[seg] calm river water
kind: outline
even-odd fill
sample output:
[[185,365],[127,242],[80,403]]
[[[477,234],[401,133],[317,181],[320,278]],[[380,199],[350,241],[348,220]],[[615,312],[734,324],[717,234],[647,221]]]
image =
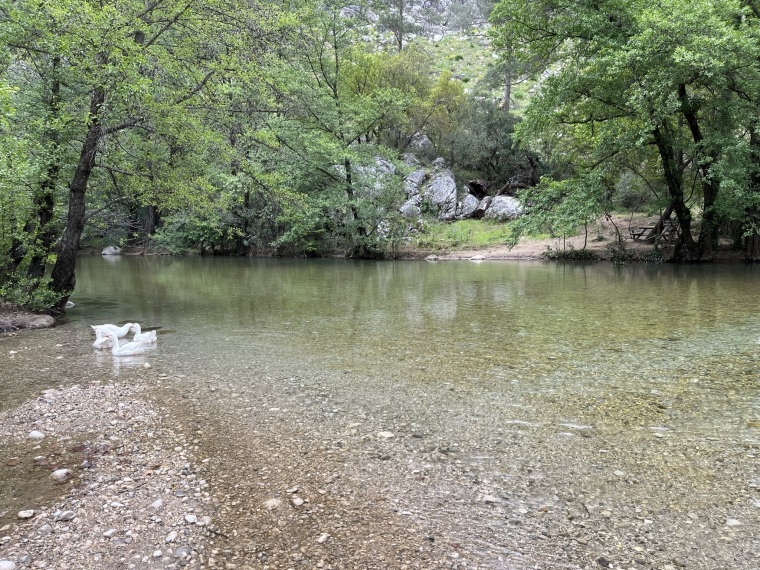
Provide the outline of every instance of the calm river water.
[[[576,509],[615,540],[634,568],[637,555],[653,567],[687,564],[696,568],[759,568],[760,455],[760,266],[561,265],[532,262],[361,262],[314,260],[88,257],[80,259],[73,307],[64,323],[48,331],[26,332],[0,340],[0,408],[8,408],[47,387],[120,374],[145,362],[176,379],[175,390],[184,397],[195,394],[231,413],[289,414],[354,451],[356,476],[370,464],[391,489],[401,485],[408,474],[430,473],[427,490],[401,499],[398,509],[426,525],[445,527],[492,567],[529,564],[528,552],[499,542],[504,526],[522,525],[543,538],[560,535]],[[92,350],[89,324],[130,321],[158,330],[158,348],[140,357],[119,360]],[[36,365],[20,367],[8,354],[33,344],[40,353]],[[535,523],[524,519],[536,510],[562,513],[562,521]],[[543,567],[561,567],[578,552],[545,554]],[[471,533],[472,521],[487,521],[487,531]]]

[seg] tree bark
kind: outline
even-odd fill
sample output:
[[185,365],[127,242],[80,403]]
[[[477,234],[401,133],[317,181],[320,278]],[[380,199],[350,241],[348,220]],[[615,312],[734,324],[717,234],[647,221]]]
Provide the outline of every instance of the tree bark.
[[155,205],[148,205],[146,208],[146,215],[145,228],[143,240],[143,247],[147,247],[151,237],[155,234],[158,224],[159,224],[161,215],[158,209]]
[[504,93],[501,105],[500,104],[501,109],[508,113],[510,112],[511,102],[511,94],[513,77],[513,72],[511,64],[507,68],[505,74],[505,86]]
[[75,172],[69,187],[69,206],[66,225],[55,265],[53,269],[51,288],[61,296],[54,309],[62,310],[74,289],[75,283],[76,256],[85,222],[85,195],[90,176],[94,166],[98,145],[102,138],[102,128],[100,122],[100,113],[105,101],[105,93],[100,86],[92,90],[90,101],[90,108],[87,131]]
[[[745,238],[744,248],[745,250],[745,260],[748,262],[760,262],[760,234],[757,229],[760,218],[760,212],[757,207],[750,205],[745,209],[748,222],[752,228],[752,233]],[[758,133],[758,124],[753,121],[750,125],[749,129],[750,135],[750,150],[754,165],[754,169],[750,176],[749,183],[753,192],[760,192],[760,133]]]
[[653,129],[653,134],[663,165],[663,171],[666,183],[671,199],[672,206],[676,213],[681,231],[683,246],[687,249],[687,261],[698,261],[700,256],[698,244],[693,239],[691,232],[691,213],[684,200],[682,181],[682,169],[676,158],[676,154],[670,142],[671,138],[666,135],[668,128],[665,123]]
[[679,84],[678,93],[681,104],[681,111],[688,124],[694,142],[702,155],[699,167],[700,177],[703,194],[703,209],[699,240],[699,256],[702,261],[712,260],[713,254],[713,245],[717,237],[717,222],[714,210],[714,206],[718,193],[719,186],[717,180],[710,174],[710,167],[715,161],[716,157],[704,147],[704,138],[698,121],[697,110],[688,95],[685,84]]

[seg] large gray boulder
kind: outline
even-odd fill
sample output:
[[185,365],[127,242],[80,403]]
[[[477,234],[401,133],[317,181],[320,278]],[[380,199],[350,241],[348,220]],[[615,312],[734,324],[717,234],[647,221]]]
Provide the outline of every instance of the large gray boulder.
[[430,157],[434,156],[435,150],[434,146],[431,140],[425,135],[417,133],[412,139],[408,147],[409,150],[415,154],[425,157]]
[[117,246],[108,246],[102,250],[102,255],[122,255],[122,249]]
[[480,201],[473,195],[468,193],[465,197],[460,206],[459,210],[458,217],[463,219],[470,218],[478,207]]
[[422,199],[419,194],[412,197],[400,207],[399,211],[406,217],[417,217],[421,214],[421,210],[420,206]]
[[407,175],[404,181],[404,186],[407,198],[411,198],[420,194],[420,190],[426,177],[426,173],[424,169],[418,169]]
[[422,194],[424,198],[429,198],[432,203],[438,210],[438,219],[453,220],[456,214],[457,199],[456,182],[453,173],[446,168],[435,173],[429,185],[423,190]]
[[495,219],[501,221],[505,221],[518,218],[522,213],[522,205],[516,198],[508,196],[497,196],[492,199],[491,204],[485,213],[485,218],[490,219]]

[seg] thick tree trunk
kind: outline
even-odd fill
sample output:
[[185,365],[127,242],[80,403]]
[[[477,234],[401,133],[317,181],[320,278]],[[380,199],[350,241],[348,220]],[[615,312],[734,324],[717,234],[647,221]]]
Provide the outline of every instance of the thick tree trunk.
[[146,215],[145,228],[143,242],[143,247],[147,247],[149,240],[155,233],[160,220],[160,213],[155,205],[148,205],[146,208]]
[[714,244],[717,238],[717,222],[714,210],[714,206],[718,193],[718,181],[710,174],[710,165],[714,163],[717,158],[704,147],[704,138],[698,120],[697,110],[687,92],[685,83],[678,86],[678,93],[681,104],[681,111],[688,125],[694,142],[703,154],[699,168],[701,182],[703,193],[703,207],[702,222],[699,239],[699,258],[703,261],[712,261]]
[[754,263],[760,262],[760,234],[754,233],[746,238],[745,247],[745,261]]
[[85,195],[90,176],[94,166],[98,145],[102,137],[102,130],[99,119],[101,110],[105,100],[105,94],[102,88],[96,88],[91,92],[90,110],[87,133],[81,149],[80,156],[75,172],[69,187],[69,206],[66,225],[56,263],[53,270],[51,288],[62,296],[55,308],[62,310],[74,289],[75,283],[76,256],[85,222]]
[[699,248],[691,234],[691,213],[684,200],[682,181],[682,169],[678,163],[675,152],[670,142],[670,138],[666,136],[667,125],[662,125],[654,129],[653,134],[663,165],[663,171],[666,183],[671,199],[672,208],[676,213],[681,231],[681,241],[686,250],[687,261],[699,261]]

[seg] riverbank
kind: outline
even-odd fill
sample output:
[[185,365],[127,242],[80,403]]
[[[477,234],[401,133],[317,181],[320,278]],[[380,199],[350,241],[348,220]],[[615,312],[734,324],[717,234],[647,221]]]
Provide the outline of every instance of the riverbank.
[[[479,247],[464,245],[457,247],[423,248],[407,245],[401,248],[399,257],[407,259],[419,259],[434,258],[441,261],[450,260],[546,260],[565,252],[570,252],[566,259],[573,260],[573,252],[587,251],[591,260],[635,263],[659,261],[673,244],[668,242],[654,243],[650,241],[632,239],[629,230],[646,226],[653,226],[659,219],[655,216],[624,216],[616,215],[609,218],[603,218],[590,225],[587,232],[582,229],[577,235],[564,238],[546,238],[524,237],[512,248],[502,244]],[[721,239],[712,263],[744,263],[744,251],[734,249],[730,240]]]
[[9,303],[4,302],[0,302],[0,334],[5,333],[12,333],[17,330],[46,328],[54,325],[54,320],[52,316],[29,312]]

